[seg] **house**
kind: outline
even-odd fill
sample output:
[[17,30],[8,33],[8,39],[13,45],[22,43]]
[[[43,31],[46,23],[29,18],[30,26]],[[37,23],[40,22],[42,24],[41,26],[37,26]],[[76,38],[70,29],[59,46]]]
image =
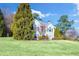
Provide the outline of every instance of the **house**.
[[54,32],[55,26],[51,24],[53,23],[49,22],[47,24],[39,20],[36,20],[35,18],[33,25],[34,31],[35,29],[35,36],[36,40],[39,40],[39,36],[48,36],[48,39],[51,40],[54,38]]
[[48,23],[46,27],[46,34],[47,34],[49,39],[52,40],[54,38],[54,34],[55,26],[51,24],[53,23],[49,22]]

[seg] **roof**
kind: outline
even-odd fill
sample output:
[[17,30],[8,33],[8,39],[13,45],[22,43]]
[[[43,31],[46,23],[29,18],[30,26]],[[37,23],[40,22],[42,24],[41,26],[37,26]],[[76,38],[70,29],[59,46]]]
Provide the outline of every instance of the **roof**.
[[56,27],[50,22],[46,23],[42,21],[38,20],[35,19],[35,21],[38,26],[42,25],[43,26],[47,26],[49,29],[49,27],[54,28]]

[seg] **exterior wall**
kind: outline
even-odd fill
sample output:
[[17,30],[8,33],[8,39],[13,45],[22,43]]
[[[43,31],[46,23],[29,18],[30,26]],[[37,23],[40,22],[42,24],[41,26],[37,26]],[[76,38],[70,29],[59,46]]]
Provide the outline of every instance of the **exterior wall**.
[[53,29],[53,33],[51,34],[53,34],[52,38],[54,38],[54,35],[55,29]]
[[49,22],[47,28],[47,33],[49,40],[52,40],[54,37],[54,28],[56,28],[52,25],[53,24]]
[[[34,23],[33,28],[34,26],[35,34],[37,38],[36,40],[39,40],[38,37],[44,35],[46,36],[47,35],[49,40],[52,40],[54,37],[54,27],[51,23],[46,26],[47,27],[43,29],[43,33],[42,31],[41,28],[42,30],[41,26],[42,24],[37,20],[35,20]],[[43,23],[43,25],[44,25],[44,24]],[[41,34],[40,35],[40,33],[41,33]]]
[[54,37],[54,28],[52,28],[50,32],[47,28],[46,35],[48,35],[49,40],[52,40]]

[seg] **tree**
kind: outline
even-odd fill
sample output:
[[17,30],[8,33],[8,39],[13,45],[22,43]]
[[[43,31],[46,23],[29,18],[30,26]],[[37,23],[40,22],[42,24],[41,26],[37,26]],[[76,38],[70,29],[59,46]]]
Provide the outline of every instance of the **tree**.
[[68,39],[72,39],[73,40],[77,39],[77,31],[73,29],[70,29],[65,32],[65,37]]
[[4,19],[1,9],[0,10],[0,37],[6,36],[5,35],[5,28]]
[[7,15],[5,18],[6,22],[6,36],[12,36],[11,27],[10,29],[12,22],[13,24],[13,20],[14,14],[9,14],[11,15]]
[[3,14],[4,20],[6,31],[5,32],[5,36],[12,36],[12,33],[10,29],[11,24],[13,20],[14,14],[13,14],[11,9],[8,7],[4,7],[6,8],[1,8]]
[[19,6],[17,11],[14,17],[13,23],[11,27],[11,29],[13,33],[13,37],[18,40],[32,40],[33,38],[33,28],[32,23],[33,25],[33,19],[30,7],[28,3],[21,3]]
[[64,34],[66,30],[73,28],[72,27],[73,22],[74,24],[73,20],[71,21],[68,20],[68,16],[66,15],[62,15],[58,21],[58,24],[55,26],[58,27],[61,33]]

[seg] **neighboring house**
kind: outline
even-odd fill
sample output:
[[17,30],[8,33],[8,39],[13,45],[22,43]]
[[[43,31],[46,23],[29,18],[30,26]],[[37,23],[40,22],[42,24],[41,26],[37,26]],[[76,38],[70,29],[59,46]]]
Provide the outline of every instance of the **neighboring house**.
[[53,26],[51,22],[49,22],[46,24],[43,22],[35,19],[33,25],[33,27],[35,31],[35,36],[37,39],[35,40],[39,40],[39,38],[37,37],[42,36],[48,36],[48,39],[51,40],[54,38],[54,30],[55,26]]

